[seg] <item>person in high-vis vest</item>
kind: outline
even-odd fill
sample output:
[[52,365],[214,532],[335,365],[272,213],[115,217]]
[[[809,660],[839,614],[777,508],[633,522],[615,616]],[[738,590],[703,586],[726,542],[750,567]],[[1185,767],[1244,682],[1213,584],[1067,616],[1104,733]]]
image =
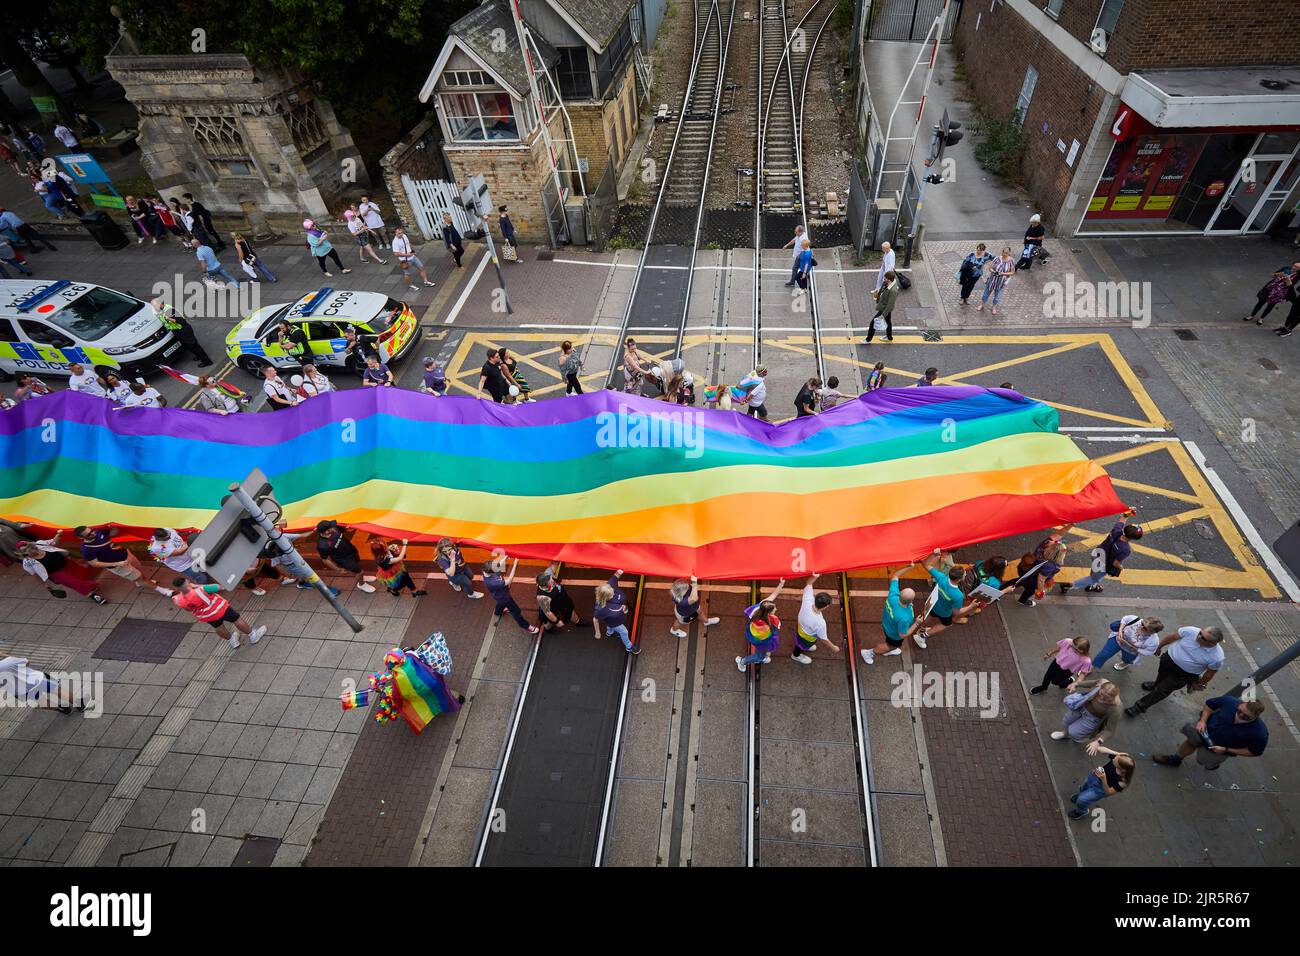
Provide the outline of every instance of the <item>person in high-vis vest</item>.
[[163,327],[172,333],[186,350],[190,352],[196,360],[199,367],[205,367],[213,364],[211,359],[198,341],[195,331],[185,318],[178,313],[170,304],[166,304],[161,298],[155,298],[150,303]]
[[185,576],[176,576],[171,583],[175,591],[170,595],[175,605],[191,613],[197,620],[213,627],[219,636],[227,640],[231,648],[237,649],[240,645],[238,634],[232,634],[226,625],[233,624],[237,631],[248,636],[250,644],[256,644],[267,631],[267,626],[250,627],[219,592],[219,584],[196,585]]

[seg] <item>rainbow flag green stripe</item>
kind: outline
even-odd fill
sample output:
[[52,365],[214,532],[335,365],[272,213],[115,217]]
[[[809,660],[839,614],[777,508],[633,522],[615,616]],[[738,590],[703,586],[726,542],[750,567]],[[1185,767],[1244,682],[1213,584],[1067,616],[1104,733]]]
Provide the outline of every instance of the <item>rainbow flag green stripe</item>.
[[522,407],[388,390],[363,390],[326,395],[285,413],[224,417],[172,409],[114,410],[102,400],[67,392],[24,403],[0,420],[0,513],[52,525],[113,522],[133,528],[203,526],[230,484],[257,467],[268,475],[291,523],[302,527],[324,516],[415,539],[445,535],[533,556],[587,564],[613,563],[634,571],[744,577],[788,572],[790,548],[802,548],[815,566],[828,570],[908,560],[929,550],[1122,511],[1105,473],[1058,432],[1056,411],[1013,392],[959,386],[878,390],[817,417],[772,425],[731,412],[685,409],[605,391]]

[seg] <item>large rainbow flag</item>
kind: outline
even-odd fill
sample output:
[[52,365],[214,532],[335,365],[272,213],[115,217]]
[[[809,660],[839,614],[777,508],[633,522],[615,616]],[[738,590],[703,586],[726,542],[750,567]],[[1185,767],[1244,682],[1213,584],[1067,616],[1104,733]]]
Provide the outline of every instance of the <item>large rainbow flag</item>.
[[230,482],[243,480],[256,466],[268,476],[291,527],[306,528],[327,517],[376,533],[426,541],[443,536],[528,557],[654,574],[728,578],[774,577],[802,569],[829,571],[904,563],[927,553],[1124,511],[1105,472],[1057,430],[1057,411],[1012,391],[964,386],[879,389],[819,415],[773,425],[730,411],[691,409],[605,390],[518,407],[395,389],[360,389],[323,395],[289,411],[225,417],[179,409],[113,409],[109,401],[66,391],[26,402],[0,414],[0,515],[55,527],[114,523],[146,533],[156,526],[199,529],[213,516]]

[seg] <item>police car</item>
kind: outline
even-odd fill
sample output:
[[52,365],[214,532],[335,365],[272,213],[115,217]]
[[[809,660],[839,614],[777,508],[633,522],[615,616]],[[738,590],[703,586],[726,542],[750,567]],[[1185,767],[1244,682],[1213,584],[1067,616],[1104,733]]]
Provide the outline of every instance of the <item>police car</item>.
[[20,280],[0,280],[0,376],[6,379],[22,372],[38,375],[69,375],[69,365],[78,363],[101,372],[115,370],[128,376],[154,370],[181,350],[181,343],[161,324],[150,305],[127,294],[94,284],[59,280],[24,279]]
[[283,320],[299,328],[305,337],[311,361],[320,368],[346,368],[359,373],[359,358],[346,354],[345,330],[350,326],[376,350],[384,364],[393,362],[406,353],[418,338],[418,319],[406,304],[381,293],[323,288],[300,298],[296,303],[267,306],[253,312],[226,337],[227,355],[242,369],[258,377],[267,364],[285,370],[300,367],[303,358],[290,354],[279,344],[278,327]]

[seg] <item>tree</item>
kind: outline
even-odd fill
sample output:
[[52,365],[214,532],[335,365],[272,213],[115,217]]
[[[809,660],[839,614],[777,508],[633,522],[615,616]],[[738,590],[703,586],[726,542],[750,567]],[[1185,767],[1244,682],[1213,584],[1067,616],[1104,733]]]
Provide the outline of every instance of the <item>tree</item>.
[[51,0],[51,17],[89,67],[99,66],[117,39],[117,27],[109,7],[116,4],[143,54],[184,54],[193,52],[198,30],[206,53],[244,53],[253,63],[290,69],[303,74],[332,105],[341,122],[351,130],[364,156],[373,161],[402,133],[423,118],[425,108],[416,97],[450,24],[475,6],[478,0],[371,0],[361,18],[345,0],[77,0]]

